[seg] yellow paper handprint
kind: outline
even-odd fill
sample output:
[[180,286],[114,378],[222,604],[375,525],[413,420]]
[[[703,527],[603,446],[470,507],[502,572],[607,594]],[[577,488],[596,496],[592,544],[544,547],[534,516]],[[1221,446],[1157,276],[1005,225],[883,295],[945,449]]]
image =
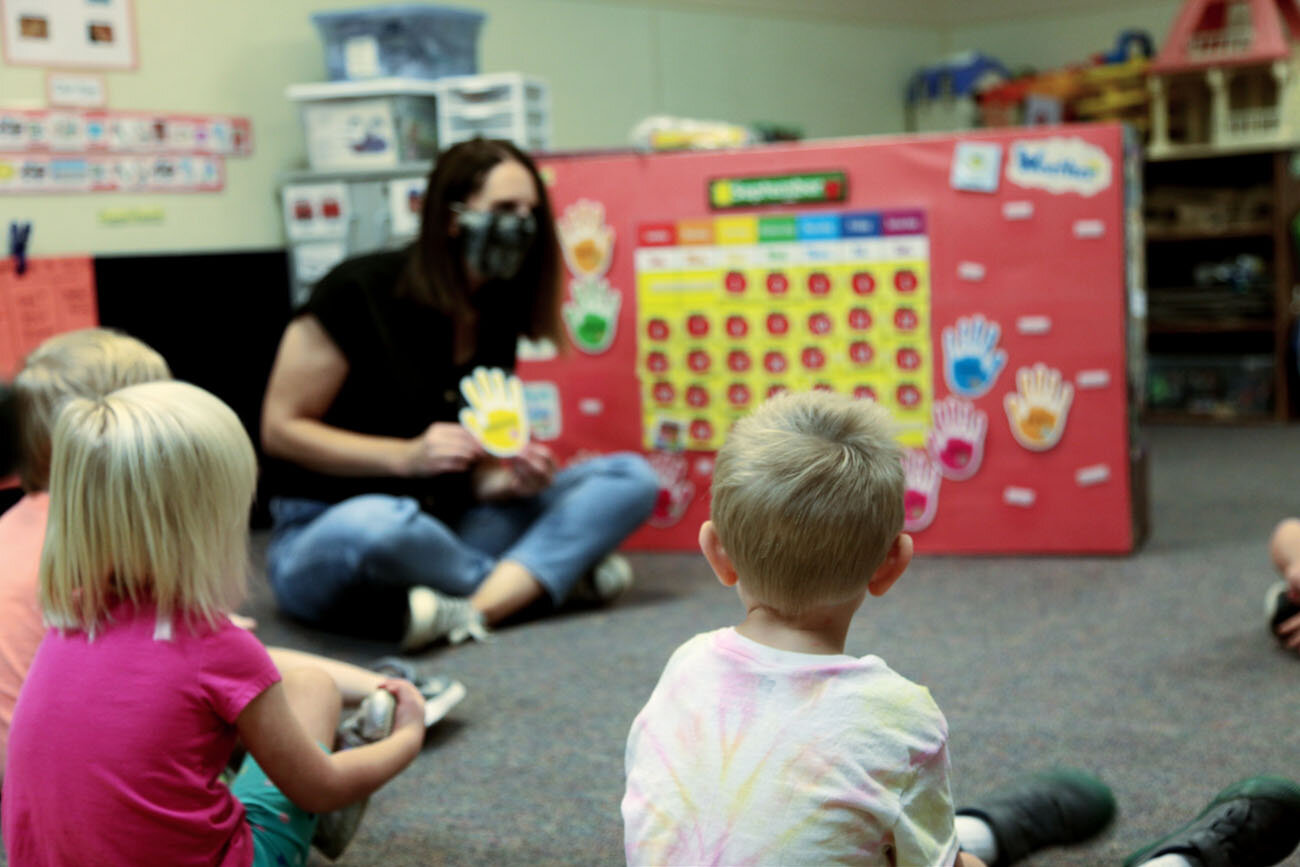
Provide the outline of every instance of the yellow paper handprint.
[[521,380],[515,375],[506,376],[502,369],[477,367],[460,381],[460,389],[468,405],[460,410],[459,417],[461,423],[484,447],[489,453],[499,457],[512,457],[521,453],[529,438],[528,418]]
[[1012,435],[1025,448],[1036,451],[1047,450],[1056,445],[1063,434],[1073,395],[1073,385],[1064,381],[1061,372],[1038,362],[1031,368],[1020,368],[1017,373],[1018,392],[1005,395],[1004,402]]
[[612,256],[615,234],[613,229],[606,225],[604,206],[598,202],[581,199],[566,209],[558,224],[563,255],[571,271],[578,277],[599,277],[608,270]]

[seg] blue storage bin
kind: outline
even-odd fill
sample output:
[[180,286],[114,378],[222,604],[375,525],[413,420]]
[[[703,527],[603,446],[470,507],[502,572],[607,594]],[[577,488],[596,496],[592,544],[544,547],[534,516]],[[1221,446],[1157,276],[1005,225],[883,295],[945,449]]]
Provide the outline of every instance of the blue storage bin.
[[324,41],[327,72],[330,80],[356,80],[387,77],[434,79],[454,75],[477,74],[477,40],[485,15],[477,11],[426,4],[409,4],[336,12],[318,13],[311,16]]

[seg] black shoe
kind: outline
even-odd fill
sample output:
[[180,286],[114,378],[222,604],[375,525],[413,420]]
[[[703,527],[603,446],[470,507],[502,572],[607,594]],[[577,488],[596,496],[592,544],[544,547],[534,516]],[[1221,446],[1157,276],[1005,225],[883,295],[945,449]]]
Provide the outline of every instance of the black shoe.
[[1096,777],[1076,769],[1057,769],[1029,777],[980,799],[975,806],[957,810],[957,815],[970,815],[982,820],[990,827],[997,843],[998,857],[989,867],[1005,867],[1047,847],[1080,843],[1098,834],[1109,824],[1116,811],[1115,801],[1110,789]]
[[1221,791],[1195,820],[1129,856],[1123,867],[1134,867],[1162,854],[1180,854],[1207,867],[1266,867],[1282,861],[1300,844],[1300,785],[1283,778],[1272,776],[1256,776],[1241,781]]
[[1277,630],[1281,624],[1300,612],[1300,605],[1289,596],[1289,585],[1283,581],[1279,581],[1270,587],[1266,596],[1265,605],[1266,616],[1270,632],[1275,638],[1282,639]]

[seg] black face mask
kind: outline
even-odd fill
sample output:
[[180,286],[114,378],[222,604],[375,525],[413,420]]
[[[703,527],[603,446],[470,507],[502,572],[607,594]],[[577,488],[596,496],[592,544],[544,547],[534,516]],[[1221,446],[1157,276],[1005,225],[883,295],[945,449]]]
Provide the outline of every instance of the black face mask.
[[460,242],[466,265],[476,274],[487,280],[509,280],[518,274],[537,234],[537,225],[535,216],[466,209],[462,206],[452,206],[459,218]]

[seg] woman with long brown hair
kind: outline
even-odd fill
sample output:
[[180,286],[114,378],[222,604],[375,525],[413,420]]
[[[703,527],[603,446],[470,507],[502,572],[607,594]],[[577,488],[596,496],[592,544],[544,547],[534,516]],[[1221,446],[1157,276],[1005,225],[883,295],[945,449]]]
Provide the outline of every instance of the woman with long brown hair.
[[560,251],[546,190],[532,160],[509,142],[477,139],[454,146],[439,158],[428,180],[419,239],[408,249],[366,255],[343,262],[323,278],[286,328],[269,381],[263,408],[262,441],[266,453],[277,460],[267,576],[283,611],[324,628],[372,637],[398,638],[408,650],[442,639],[461,641],[543,597],[559,604],[584,578],[601,598],[613,597],[632,580],[627,562],[611,552],[651,513],[658,487],[654,474],[639,454],[605,455],[558,472],[551,450],[532,441],[510,462],[493,459],[459,421],[461,378],[477,367],[514,370],[518,338],[562,340]]

